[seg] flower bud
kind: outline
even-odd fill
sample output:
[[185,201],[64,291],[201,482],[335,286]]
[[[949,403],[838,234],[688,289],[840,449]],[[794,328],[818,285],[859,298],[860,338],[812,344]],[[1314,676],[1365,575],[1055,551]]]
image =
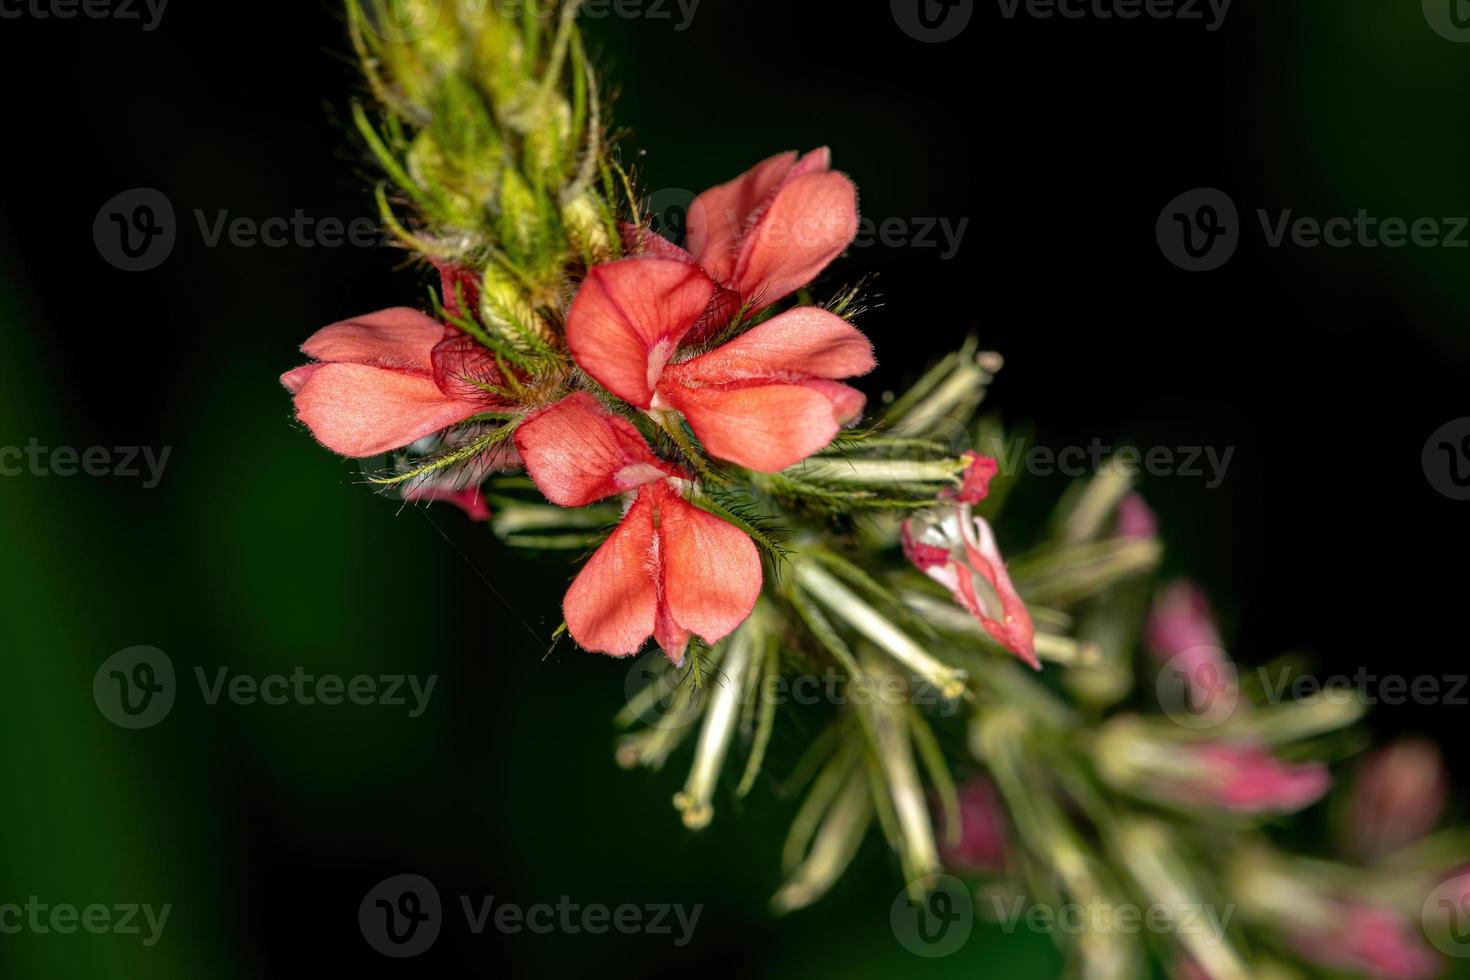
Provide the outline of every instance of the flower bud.
[[1346,831],[1348,847],[1358,856],[1368,858],[1381,857],[1418,840],[1430,832],[1439,820],[1446,802],[1448,778],[1439,749],[1429,740],[1416,738],[1402,740],[1369,756],[1359,767],[1350,802]]

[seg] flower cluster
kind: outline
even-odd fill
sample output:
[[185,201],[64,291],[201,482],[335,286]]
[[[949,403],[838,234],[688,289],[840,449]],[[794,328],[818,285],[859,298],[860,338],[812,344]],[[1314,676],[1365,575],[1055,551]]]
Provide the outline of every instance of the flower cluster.
[[[999,516],[1012,493],[1044,494],[992,458],[1007,439],[998,416],[980,410],[1005,362],[972,339],[872,408],[848,382],[875,369],[857,288],[810,306],[805,291],[855,239],[858,191],[825,151],[778,154],[693,201],[681,245],[652,233],[631,175],[608,144],[598,87],[575,24],[577,1],[528,0],[524,19],[473,0],[347,0],[349,23],[377,109],[354,108],[358,134],[386,176],[377,195],[384,225],[438,277],[431,313],[397,308],[331,325],[307,340],[308,363],[283,375],[300,421],[331,451],[372,461],[371,482],[405,501],[454,503],[510,546],[590,554],[562,600],[567,633],[584,649],[628,657],[653,639],[666,654],[631,672],[643,680],[619,716],[618,764],[659,770],[686,751],[693,758],[673,804],[689,829],[710,824],[720,795],[748,796],[760,784],[786,692],[820,690],[830,709],[786,786],[804,795],[782,853],[783,881],[771,904],[784,913],[820,900],[878,831],[891,846],[913,899],[933,889],[940,871],[977,879],[976,886],[1056,902],[1239,908],[1213,935],[1180,929],[1154,945],[1117,929],[1090,929],[1067,942],[1072,975],[1118,979],[1147,975],[1150,958],[1178,977],[1296,976],[1298,963],[1365,976],[1424,978],[1438,966],[1412,925],[1442,950],[1463,950],[1459,916],[1470,903],[1470,845],[1440,824],[1450,796],[1442,760],[1431,744],[1413,740],[1369,757],[1345,791],[1328,767],[1351,752],[1362,705],[1332,701],[1274,703],[1239,675],[1203,590],[1188,583],[1154,585],[1163,550],[1161,522],[1124,473],[1108,467],[1066,489],[1039,538],[1007,564],[997,536],[1016,530]],[[1335,818],[1336,838],[1309,859],[1281,851],[1268,825],[1316,806]]]
[[[517,457],[547,499],[560,507],[580,508],[614,496],[632,500],[619,526],[588,562],[565,597],[568,632],[585,648],[614,655],[635,654],[652,635],[675,663],[682,661],[692,635],[713,645],[747,618],[762,588],[759,552],[746,533],[696,505],[702,475],[658,456],[629,417],[639,413],[663,433],[687,425],[711,458],[758,472],[775,473],[805,461],[861,415],[866,398],[842,380],[868,374],[876,364],[869,341],[845,319],[820,307],[800,307],[753,322],[775,303],[808,284],[853,241],[858,223],[856,188],[832,168],[825,148],[799,158],[794,152],[773,157],[735,180],[703,193],[690,212],[690,252],[631,224],[622,228],[636,255],[590,267],[565,316],[564,347],[579,373],[552,371],[550,379],[520,374],[455,323],[480,304],[479,285],[458,266],[441,264],[448,325],[412,310],[395,309],[328,326],[302,348],[314,360],[281,379],[295,397],[298,417],[326,447],[347,456],[370,458],[484,416],[506,419]],[[417,487],[413,498],[456,500],[484,516],[473,487]]]

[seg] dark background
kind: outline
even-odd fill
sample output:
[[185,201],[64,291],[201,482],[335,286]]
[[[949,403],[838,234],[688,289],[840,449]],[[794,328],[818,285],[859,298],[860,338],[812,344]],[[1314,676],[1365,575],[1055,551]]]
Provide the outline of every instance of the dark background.
[[[547,644],[569,569],[564,560],[509,553],[454,511],[398,511],[295,426],[277,377],[310,331],[344,316],[422,300],[424,280],[388,249],[205,246],[193,213],[351,219],[374,216],[362,157],[340,120],[359,87],[337,8],[327,0],[250,5],[173,0],[153,33],[133,21],[0,19],[0,90],[7,92],[0,231],[0,445],[173,447],[163,482],[151,491],[128,479],[0,478],[0,615],[10,667],[0,717],[8,789],[0,797],[0,901],[173,903],[173,916],[158,948],[120,937],[0,936],[0,969],[13,976],[529,975],[553,969],[638,977],[677,969],[700,975],[1053,975],[1058,963],[1045,937],[981,930],[962,954],[930,963],[904,953],[886,925],[899,871],[876,839],[824,905],[779,921],[765,912],[792,803],[777,794],[780,769],[741,806],[724,793],[711,830],[688,834],[667,802],[684,778],[682,755],[663,774],[622,773],[610,756],[627,666]],[[1144,483],[1166,531],[1169,569],[1204,581],[1220,607],[1233,652],[1247,664],[1296,648],[1316,651],[1325,672],[1463,673],[1465,507],[1433,491],[1419,463],[1429,433],[1465,412],[1469,249],[1268,249],[1254,211],[1413,218],[1470,215],[1464,104],[1470,50],[1432,32],[1416,3],[1361,0],[1236,4],[1220,32],[1180,21],[1007,20],[987,1],[958,40],[925,45],[901,32],[886,4],[702,1],[687,32],[666,20],[606,18],[587,27],[649,189],[702,189],[777,151],[830,144],[873,220],[970,219],[960,250],[876,244],[856,249],[826,277],[831,286],[871,273],[884,303],[864,320],[884,363],[868,390],[892,388],[973,331],[1009,360],[991,402],[1010,423],[1033,425],[1038,444],[1235,447],[1223,485],[1178,476]],[[431,877],[443,893],[512,902],[704,903],[693,944],[677,950],[667,936],[469,936],[456,913],[432,953],[403,965],[372,953],[357,930],[357,902],[380,879],[406,871]],[[424,718],[388,708],[205,705],[191,672],[284,673],[299,665],[314,673],[436,673],[440,684]],[[185,682],[172,717],[147,732],[113,728],[91,701],[91,676],[110,653],[144,643],[167,651]],[[1202,185],[1226,190],[1242,212],[1242,247],[1222,270],[1192,275],[1170,265],[1155,242],[1155,218],[1174,196]],[[91,226],[104,201],[137,186],[162,190],[178,213],[178,247],[159,269],[125,274],[100,257]],[[1378,731],[1427,730],[1456,751],[1465,708],[1380,708]],[[1014,495],[1002,541],[1024,543],[1066,484],[1052,476]],[[777,741],[800,748],[818,726],[794,711],[781,715]]]

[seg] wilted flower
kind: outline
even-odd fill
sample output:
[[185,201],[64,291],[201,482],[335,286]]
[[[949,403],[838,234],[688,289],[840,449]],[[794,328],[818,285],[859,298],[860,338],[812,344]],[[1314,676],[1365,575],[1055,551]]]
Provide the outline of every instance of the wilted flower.
[[1031,616],[1010,578],[988,521],[973,515],[970,504],[983,498],[995,461],[976,456],[968,467],[956,506],[933,510],[903,523],[902,540],[906,556],[915,567],[949,590],[955,601],[977,618],[987,632],[996,640],[1035,669],[1041,669],[1034,649],[1034,627]]

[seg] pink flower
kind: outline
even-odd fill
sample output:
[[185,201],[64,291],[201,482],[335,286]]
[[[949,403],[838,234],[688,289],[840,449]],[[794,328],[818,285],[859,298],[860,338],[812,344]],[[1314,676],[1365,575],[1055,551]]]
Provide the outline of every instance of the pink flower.
[[712,352],[675,364],[675,352],[707,308],[716,288],[698,267],[666,258],[634,258],[594,267],[569,310],[566,328],[568,344],[580,367],[611,392],[638,409],[680,411],[711,455],[758,471],[773,472],[795,464],[829,444],[843,425],[859,416],[866,400],[860,392],[838,381],[869,372],[876,366],[868,339],[840,317],[816,308],[796,308],[761,324]]
[[1034,626],[1029,612],[1010,579],[990,525],[984,519],[973,516],[968,503],[904,522],[901,536],[906,556],[918,569],[949,590],[955,601],[976,617],[991,636],[1035,669],[1041,668],[1034,651]]
[[1115,530],[1115,536],[1126,538],[1152,538],[1158,535],[1158,522],[1156,516],[1144,498],[1135,492],[1127,495],[1119,502]]
[[565,597],[563,609],[570,634],[583,648],[616,656],[634,655],[652,635],[674,663],[681,663],[693,634],[712,644],[728,635],[749,616],[761,589],[762,573],[758,552],[749,537],[729,523],[687,502],[675,486],[686,475],[655,456],[632,423],[610,413],[590,394],[578,393],[530,415],[517,431],[515,441],[530,475],[547,498],[560,506],[579,507],[621,493],[637,494],[621,523],[583,568]]
[[1188,777],[1174,777],[1165,788],[1166,794],[1193,804],[1221,807],[1238,813],[1251,814],[1296,812],[1318,801],[1331,787],[1331,778],[1326,766],[1316,762],[1291,765],[1279,761],[1263,746],[1252,743],[1220,743],[1203,744],[1189,751],[1193,760]]
[[503,380],[488,352],[456,331],[446,338],[446,327],[413,309],[395,308],[327,326],[311,337],[301,349],[314,360],[281,376],[282,383],[293,393],[298,416],[324,446],[344,456],[366,458],[407,445],[504,403],[483,388]]
[[824,147],[801,158],[793,151],[770,158],[734,180],[704,192],[695,200],[688,215],[688,252],[641,228],[625,228],[625,237],[634,253],[673,259],[700,266],[718,288],[692,339],[696,344],[724,325],[747,303],[753,313],[771,305],[814,280],[854,239],[858,229],[857,190],[848,177],[831,171],[831,151]]
[[1443,812],[1448,790],[1448,776],[1438,747],[1426,739],[1405,739],[1371,754],[1360,766],[1354,786],[1347,821],[1349,844],[1355,853],[1364,857],[1380,857],[1419,840],[1433,830]]
[[1158,595],[1150,612],[1145,631],[1148,644],[1159,660],[1166,661],[1182,653],[1199,648],[1222,649],[1222,644],[1208,599],[1198,586],[1188,581],[1176,581],[1165,587]]
[[404,499],[414,503],[447,503],[459,507],[473,522],[480,523],[490,521],[492,513],[480,488],[477,486],[463,489],[428,487],[410,491],[404,495]]
[[1008,832],[1004,808],[992,783],[984,777],[975,777],[958,789],[959,817],[959,842],[942,848],[942,857],[946,866],[952,869],[979,872],[995,871],[1004,867],[1008,848]]
[[1337,914],[1330,928],[1308,932],[1299,932],[1291,937],[1291,944],[1302,956],[1328,969],[1351,971],[1382,980],[1426,980],[1439,974],[1440,962],[1419,940],[1417,932],[1398,914],[1386,907],[1344,902],[1337,905]]
[[1222,644],[1207,597],[1196,584],[1186,581],[1176,581],[1166,586],[1155,599],[1145,626],[1146,643],[1154,657],[1185,684],[1190,707],[1205,717],[1218,706],[1227,715],[1235,709],[1238,697],[1238,676],[1234,665]]

